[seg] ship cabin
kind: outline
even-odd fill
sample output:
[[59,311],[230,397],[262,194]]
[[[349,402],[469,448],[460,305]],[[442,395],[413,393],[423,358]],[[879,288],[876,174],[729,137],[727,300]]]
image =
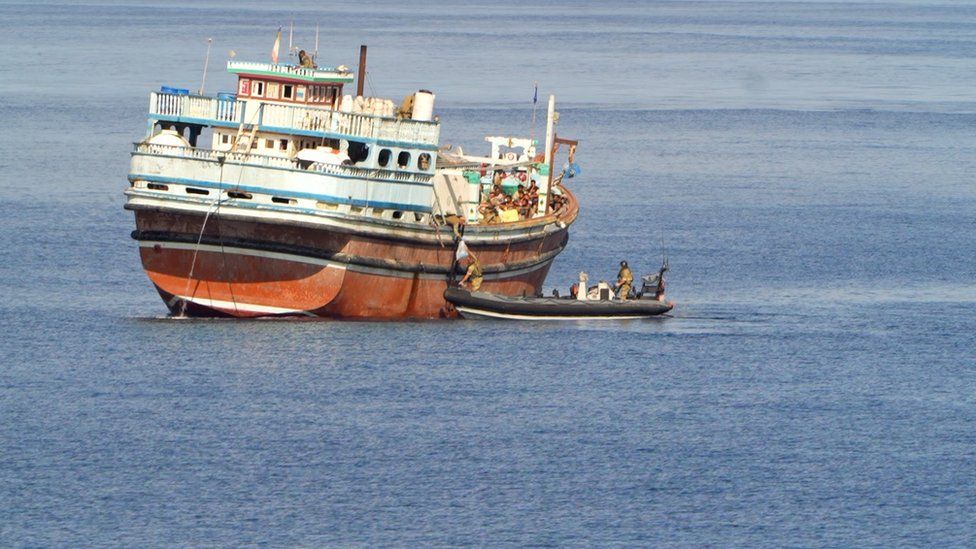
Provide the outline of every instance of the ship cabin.
[[[219,93],[214,96],[192,95],[185,89],[162,87],[160,92],[153,94],[150,107],[151,133],[166,129],[175,131],[186,138],[190,146],[197,147],[204,130],[211,129],[212,149],[218,151],[249,151],[253,154],[294,158],[306,164],[339,159],[357,167],[433,174],[436,160],[438,125],[432,118],[433,94],[425,91],[417,92],[425,101],[409,97],[414,107],[406,120],[402,120],[402,111],[391,100],[343,94],[343,85],[353,82],[353,74],[344,67],[313,68],[284,64],[229,61],[227,71],[238,76],[236,93]],[[359,116],[329,116],[332,112]],[[415,106],[428,105],[422,113]]]
[[[433,116],[434,94],[423,89],[406,96],[399,105],[388,99],[362,96],[362,73],[356,96],[344,90],[355,78],[345,66],[321,67],[231,60],[226,69],[237,77],[236,91],[212,95],[192,94],[187,89],[164,87],[150,96],[148,137],[136,144],[129,178],[135,190],[161,199],[204,200],[217,196],[242,206],[362,215],[392,220],[425,223],[455,215],[472,224],[508,222],[547,214],[551,163],[550,154],[536,156],[536,140],[489,136],[492,152],[484,157],[439,151],[439,120]],[[546,154],[552,142],[553,103],[550,99]]]

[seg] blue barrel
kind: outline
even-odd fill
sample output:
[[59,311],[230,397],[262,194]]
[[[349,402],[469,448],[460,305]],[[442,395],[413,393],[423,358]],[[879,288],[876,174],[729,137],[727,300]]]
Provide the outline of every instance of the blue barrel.
[[162,93],[166,93],[180,95],[189,95],[189,90],[187,89],[170,87],[168,86],[161,86],[160,90]]
[[218,100],[225,101],[236,101],[236,93],[226,92],[218,92],[217,95]]

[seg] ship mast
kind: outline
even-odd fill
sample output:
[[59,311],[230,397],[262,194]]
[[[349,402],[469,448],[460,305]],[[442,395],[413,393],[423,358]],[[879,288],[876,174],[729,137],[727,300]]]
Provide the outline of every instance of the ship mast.
[[357,81],[357,96],[363,96],[364,90],[366,71],[367,45],[361,45]]
[[549,98],[547,111],[546,144],[544,161],[549,170],[549,174],[544,180],[539,191],[538,213],[546,214],[548,206],[548,195],[552,186],[553,172],[552,162],[554,149],[555,99],[555,95],[550,95]]

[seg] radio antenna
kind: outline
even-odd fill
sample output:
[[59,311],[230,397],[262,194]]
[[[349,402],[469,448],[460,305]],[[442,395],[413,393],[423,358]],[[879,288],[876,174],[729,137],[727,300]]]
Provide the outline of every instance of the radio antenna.
[[205,63],[203,71],[203,75],[201,85],[197,95],[204,95],[205,84],[209,62],[213,38],[207,38],[207,45],[208,43],[205,59]]
[[316,26],[315,37],[315,46],[314,50],[313,59],[317,58],[319,46],[319,25],[317,22]]

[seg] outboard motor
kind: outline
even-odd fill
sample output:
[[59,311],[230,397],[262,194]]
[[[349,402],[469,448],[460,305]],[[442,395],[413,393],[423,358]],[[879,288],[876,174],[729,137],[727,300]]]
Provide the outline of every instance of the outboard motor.
[[668,271],[669,267],[667,259],[665,259],[658,273],[642,276],[642,286],[639,295],[639,299],[662,301],[664,300],[665,286],[664,273]]

